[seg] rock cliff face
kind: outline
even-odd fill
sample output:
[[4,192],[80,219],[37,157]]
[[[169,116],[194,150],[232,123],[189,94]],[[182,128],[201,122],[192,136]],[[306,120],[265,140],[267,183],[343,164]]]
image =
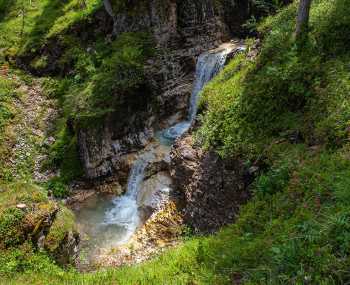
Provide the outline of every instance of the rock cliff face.
[[[133,3],[123,12],[116,14],[114,18],[113,33],[117,36],[124,32],[141,31],[146,30],[151,32],[156,42],[157,56],[148,61],[146,68],[147,78],[150,88],[146,92],[144,101],[136,105],[126,100],[123,114],[113,114],[100,124],[79,129],[78,139],[80,148],[80,152],[87,178],[94,179],[111,175],[123,167],[123,155],[137,150],[145,146],[153,134],[152,132],[154,128],[167,126],[166,120],[173,115],[184,116],[186,111],[194,77],[195,65],[197,56],[207,50],[217,46],[231,37],[230,33],[242,23],[247,11],[237,11],[247,9],[247,7],[232,4],[229,11],[221,7],[220,1],[212,0],[154,0],[150,1],[141,1],[137,4]],[[231,11],[234,19],[237,14],[236,21],[227,21],[227,15]],[[106,12],[104,17],[110,17]]]
[[210,233],[216,231],[222,226],[233,222],[241,204],[247,201],[249,197],[248,187],[252,180],[252,175],[242,164],[239,160],[223,160],[215,152],[206,152],[195,146],[191,136],[186,136],[175,143],[171,155],[171,175],[173,179],[174,190],[181,197],[184,219],[185,223],[191,226],[198,233]]

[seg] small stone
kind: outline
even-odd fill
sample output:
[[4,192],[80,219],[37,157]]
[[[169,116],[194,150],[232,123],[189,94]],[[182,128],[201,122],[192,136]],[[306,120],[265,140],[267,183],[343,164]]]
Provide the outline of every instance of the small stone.
[[45,240],[45,236],[43,235],[41,235],[38,240],[37,243],[37,245],[40,250],[44,250]]
[[250,173],[248,174],[252,174],[251,175],[256,173],[259,169],[259,167],[255,166],[251,166],[253,167],[250,167],[248,171]]
[[16,207],[19,209],[26,209],[27,207],[27,205],[23,203],[20,203],[19,205],[18,203]]

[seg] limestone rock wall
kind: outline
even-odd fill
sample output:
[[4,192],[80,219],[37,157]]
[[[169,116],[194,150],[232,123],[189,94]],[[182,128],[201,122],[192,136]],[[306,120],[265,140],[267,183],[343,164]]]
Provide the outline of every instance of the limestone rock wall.
[[[133,107],[126,100],[123,114],[112,114],[103,123],[96,126],[92,125],[79,129],[78,138],[81,156],[87,178],[92,179],[108,176],[117,172],[122,162],[122,156],[143,147],[153,135],[152,130],[156,126],[166,127],[162,123],[172,115],[177,114],[181,117],[186,115],[189,97],[192,90],[197,55],[205,51],[216,47],[231,37],[232,23],[226,22],[228,11],[215,0],[152,0],[143,2],[137,6],[115,15],[113,33],[117,36],[124,32],[139,31],[146,30],[151,32],[156,40],[157,56],[148,62],[146,67],[147,81],[151,87],[148,91],[148,99],[137,107]],[[238,11],[239,7],[234,5],[233,11]],[[239,25],[237,21],[232,25]]]

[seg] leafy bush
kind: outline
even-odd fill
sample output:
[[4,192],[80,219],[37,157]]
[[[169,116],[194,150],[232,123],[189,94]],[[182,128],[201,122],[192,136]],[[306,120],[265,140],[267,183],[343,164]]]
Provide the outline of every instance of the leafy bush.
[[23,238],[23,233],[21,227],[22,220],[24,217],[24,212],[16,208],[7,208],[0,213],[0,248],[6,248],[10,246],[16,246]]
[[268,171],[268,173],[260,175],[258,178],[256,187],[257,191],[263,194],[274,194],[278,191],[282,191],[289,181],[290,175],[290,170],[288,165],[283,165],[276,168],[272,168],[272,169]]
[[54,178],[49,181],[46,186],[47,190],[51,191],[54,196],[54,197],[62,199],[67,197],[69,195],[69,191],[68,187],[60,177],[56,178]]

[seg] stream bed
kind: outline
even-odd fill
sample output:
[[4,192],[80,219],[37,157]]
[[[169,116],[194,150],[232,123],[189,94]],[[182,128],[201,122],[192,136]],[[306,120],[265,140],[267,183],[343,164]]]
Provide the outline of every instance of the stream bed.
[[175,140],[187,131],[191,126],[197,114],[198,95],[203,88],[225,65],[228,55],[234,51],[238,52],[244,50],[242,46],[227,44],[215,50],[201,54],[197,60],[196,75],[192,94],[190,99],[187,118],[166,129],[158,131],[153,142],[138,154],[132,165],[129,175],[126,193],[119,197],[101,194],[94,195],[73,209],[75,213],[79,231],[81,235],[81,262],[86,265],[104,265],[99,261],[101,256],[112,255],[117,252],[119,247],[126,246],[135,233],[145,222],[150,215],[147,210],[158,211],[169,197],[171,190],[171,181],[170,174],[165,172],[158,173],[151,178],[145,179],[145,172],[149,164],[162,160],[170,162],[171,146]]

